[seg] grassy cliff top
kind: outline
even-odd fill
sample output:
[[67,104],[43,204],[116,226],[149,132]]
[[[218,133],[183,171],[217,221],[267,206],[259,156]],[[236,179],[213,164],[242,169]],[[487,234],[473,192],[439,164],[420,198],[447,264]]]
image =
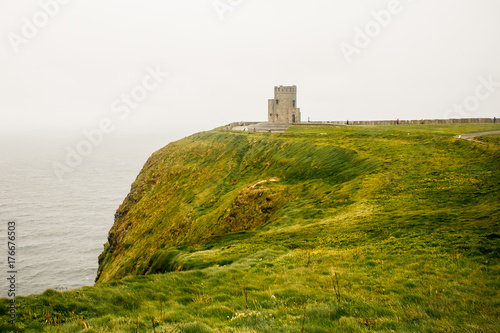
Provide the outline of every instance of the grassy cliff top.
[[[498,331],[499,302],[500,146],[499,136],[480,137],[478,142],[455,139],[453,135],[500,130],[499,124],[461,124],[457,125],[411,125],[366,127],[328,126],[296,126],[281,134],[230,132],[219,129],[194,135],[170,144],[152,155],[133,184],[130,193],[119,208],[100,262],[97,285],[63,293],[48,290],[42,295],[18,298],[18,327],[30,330],[89,331],[243,332],[418,331]],[[7,299],[1,305],[0,330],[14,329],[6,323]]]

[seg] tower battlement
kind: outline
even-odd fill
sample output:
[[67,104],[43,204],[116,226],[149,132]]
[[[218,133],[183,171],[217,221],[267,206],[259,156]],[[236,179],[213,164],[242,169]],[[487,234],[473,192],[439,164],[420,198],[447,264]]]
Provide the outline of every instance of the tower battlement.
[[296,93],[297,91],[297,87],[295,86],[276,86],[274,87],[275,93]]

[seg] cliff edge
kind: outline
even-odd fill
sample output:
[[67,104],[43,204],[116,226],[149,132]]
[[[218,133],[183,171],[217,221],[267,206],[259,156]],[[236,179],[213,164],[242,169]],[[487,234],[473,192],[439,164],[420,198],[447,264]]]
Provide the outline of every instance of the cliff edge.
[[[152,155],[133,184],[130,192],[115,214],[115,222],[110,231],[104,251],[99,257],[99,268],[96,283],[119,279],[128,275],[138,275],[188,269],[200,266],[191,264],[187,258],[196,247],[229,234],[254,231],[276,223],[285,223],[288,210],[300,208],[307,200],[318,200],[317,193],[306,189],[319,186],[331,190],[374,169],[377,164],[374,160],[362,158],[354,151],[330,145],[322,145],[300,140],[291,140],[284,136],[259,135],[216,130],[197,134],[170,144]],[[334,194],[330,194],[333,201],[330,208],[338,208],[346,204],[348,200],[333,200]],[[229,259],[204,262],[203,266],[225,262]],[[325,214],[318,209],[317,216]]]

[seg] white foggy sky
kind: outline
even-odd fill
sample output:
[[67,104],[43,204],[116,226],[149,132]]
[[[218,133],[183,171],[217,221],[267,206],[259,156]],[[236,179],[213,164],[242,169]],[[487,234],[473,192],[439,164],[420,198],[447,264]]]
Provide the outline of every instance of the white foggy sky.
[[[0,5],[0,130],[52,130],[61,128],[77,132],[96,127],[102,118],[111,118],[121,132],[169,131],[183,135],[220,126],[236,120],[267,120],[267,99],[272,98],[274,85],[298,85],[298,105],[304,120],[345,120],[445,118],[449,108],[475,92],[479,77],[493,75],[494,81],[500,82],[500,0],[399,0],[403,9],[379,35],[348,64],[338,45],[343,42],[353,44],[356,27],[364,28],[373,19],[369,13],[387,8],[388,1],[344,0],[242,0],[221,21],[210,0],[140,0],[74,0],[65,5],[27,44],[20,45],[16,54],[8,38],[9,33],[21,34],[23,16],[30,19],[41,10],[39,1],[2,1]],[[159,66],[171,75],[122,121],[111,110],[111,103],[142,81],[147,66]],[[465,114],[471,117],[500,117],[500,86],[495,92],[475,110]]]

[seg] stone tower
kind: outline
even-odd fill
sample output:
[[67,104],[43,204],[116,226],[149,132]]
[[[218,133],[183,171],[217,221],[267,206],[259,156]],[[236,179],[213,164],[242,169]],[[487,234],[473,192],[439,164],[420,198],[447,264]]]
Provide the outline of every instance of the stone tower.
[[275,86],[274,89],[274,99],[268,100],[268,122],[273,123],[296,123],[301,121],[300,108],[297,108],[297,86]]

